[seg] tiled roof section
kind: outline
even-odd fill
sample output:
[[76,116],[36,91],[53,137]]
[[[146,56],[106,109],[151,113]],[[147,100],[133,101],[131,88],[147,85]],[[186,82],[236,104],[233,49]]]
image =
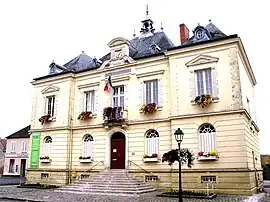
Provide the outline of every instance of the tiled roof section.
[[26,127],[6,137],[6,139],[25,138],[29,138],[30,136],[29,132],[30,128],[30,125]]
[[134,50],[130,49],[130,57],[134,59],[135,59],[152,55],[156,54],[158,52],[154,53],[153,52],[151,49],[153,45],[154,45],[160,48],[159,52],[162,52],[163,52],[170,48],[174,47],[174,45],[164,32],[156,32],[146,37],[140,37],[140,36],[133,39],[130,42],[131,45]]
[[6,149],[6,145],[7,141],[6,139],[1,139],[0,137],[0,150],[5,150]]
[[100,67],[101,63],[102,62],[95,58],[91,58],[91,57],[87,55],[83,52],[83,53],[73,59],[64,65],[65,69],[69,71],[76,71],[74,72],[81,71],[87,69],[95,69],[99,67]]
[[[199,28],[203,27],[206,31],[206,35],[208,36],[208,40],[214,40],[220,38],[226,37],[228,35],[226,35],[221,31],[210,21],[208,25],[205,26],[205,27],[199,25],[195,28],[193,32],[195,33],[196,29]],[[184,43],[184,45],[191,44],[199,42],[198,40],[195,40],[194,34],[188,41]]]
[[[129,56],[134,59],[137,59],[145,57],[154,55],[160,53],[161,53],[171,48],[176,47],[163,31],[159,32],[151,33],[146,36],[141,35],[141,36],[134,38],[130,41],[129,52]],[[100,59],[103,62],[110,59],[110,53],[108,53]]]

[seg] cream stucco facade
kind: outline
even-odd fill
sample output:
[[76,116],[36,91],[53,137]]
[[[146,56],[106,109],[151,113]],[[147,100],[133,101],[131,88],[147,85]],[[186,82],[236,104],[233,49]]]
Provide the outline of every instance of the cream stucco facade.
[[[181,128],[185,135],[181,146],[192,150],[195,155],[194,166],[190,169],[185,166],[182,172],[184,189],[201,190],[207,187],[202,181],[208,176],[215,178],[213,185],[217,193],[250,194],[262,185],[262,176],[259,146],[259,130],[256,124],[256,114],[254,92],[256,81],[240,38],[236,37],[223,39],[208,43],[172,49],[163,54],[138,60],[129,59],[126,63],[115,63],[111,62],[109,66],[104,65],[95,70],[61,74],[36,80],[32,82],[35,89],[31,124],[31,138],[29,142],[29,155],[32,149],[32,135],[40,134],[39,156],[49,156],[49,160],[45,162],[39,161],[35,168],[31,167],[31,160],[28,161],[27,177],[29,182],[35,182],[59,184],[63,185],[72,182],[72,172],[76,171],[79,175],[112,168],[112,157],[111,139],[113,134],[121,132],[125,137],[124,152],[124,168],[129,170],[133,175],[144,177],[148,175],[147,171],[158,177],[159,180],[150,182],[159,189],[178,188],[178,167],[177,162],[171,166],[160,161],[154,162],[144,162],[143,157],[147,150],[146,132],[153,128],[159,135],[158,154],[160,158],[167,151],[178,147],[174,137],[174,132],[177,128]],[[103,114],[104,108],[112,106],[111,97],[103,90],[110,74],[113,86],[123,86],[124,107],[123,114],[125,121],[120,123],[104,124]],[[196,96],[196,72],[204,69],[211,69],[213,102],[207,107],[203,108],[193,103]],[[204,124],[211,124],[215,129],[215,148],[218,157],[214,160],[199,160],[196,153],[200,152],[199,129]],[[152,113],[144,113],[139,110],[145,99],[144,82],[158,80],[158,91],[157,110]],[[92,118],[85,120],[76,119],[84,109],[84,92],[94,92],[94,110]],[[93,139],[91,149],[91,160],[87,163],[81,163],[79,158],[84,152],[84,136],[89,133]],[[48,105],[45,99],[54,95],[54,114],[51,121],[43,124],[39,123],[39,118],[45,114]],[[127,42],[120,37],[110,42],[112,54],[121,47],[125,52]],[[44,141],[45,137],[51,137],[51,141]],[[46,143],[50,144],[49,148],[45,145]]]

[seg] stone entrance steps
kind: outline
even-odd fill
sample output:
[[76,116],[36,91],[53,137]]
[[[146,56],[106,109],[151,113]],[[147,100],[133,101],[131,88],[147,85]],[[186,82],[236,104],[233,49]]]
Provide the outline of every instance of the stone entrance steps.
[[56,189],[55,192],[77,193],[84,194],[95,194],[118,195],[129,195],[140,194],[155,191],[153,187],[137,179],[135,179],[125,170],[108,170],[92,175],[89,178],[85,178],[80,180],[77,180],[74,184],[68,185],[64,187]]

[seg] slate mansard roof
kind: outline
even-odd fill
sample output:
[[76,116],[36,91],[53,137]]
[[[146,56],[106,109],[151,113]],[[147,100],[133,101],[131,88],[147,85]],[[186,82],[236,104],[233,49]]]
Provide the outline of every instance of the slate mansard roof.
[[25,138],[29,138],[30,136],[29,129],[30,131],[30,125],[29,125],[24,128],[6,137],[6,139]]
[[[162,31],[157,31],[156,33],[153,27],[153,21],[149,18],[147,12],[147,18],[142,21],[143,25],[140,36],[132,38],[129,42],[129,55],[132,59],[137,60],[144,58],[149,57],[160,55],[167,51],[176,49],[183,48],[197,44],[206,43],[212,42],[217,40],[221,40],[233,37],[237,37],[237,35],[226,36],[223,32],[218,29],[211,21],[205,26],[198,25],[193,31],[193,36],[191,37],[184,43],[179,46],[175,46],[165,33]],[[53,62],[50,65],[50,70],[48,75],[34,79],[37,80],[53,76],[70,72],[74,73],[84,71],[89,71],[97,69],[101,66],[104,61],[110,60],[110,52],[99,59],[88,56],[83,52],[73,59],[62,66],[57,64]],[[198,38],[196,34],[200,29],[203,34],[203,38]]]

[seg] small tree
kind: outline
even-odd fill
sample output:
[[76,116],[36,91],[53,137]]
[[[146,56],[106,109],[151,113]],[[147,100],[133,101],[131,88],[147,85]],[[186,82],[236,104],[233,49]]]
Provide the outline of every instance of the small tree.
[[[180,151],[181,163],[182,165],[187,163],[187,165],[190,169],[192,167],[194,159],[194,154],[188,149],[181,149]],[[169,152],[163,154],[162,158],[162,162],[168,162],[169,165],[172,165],[175,161],[179,162],[179,158],[178,153],[179,149],[175,149],[168,151]]]

